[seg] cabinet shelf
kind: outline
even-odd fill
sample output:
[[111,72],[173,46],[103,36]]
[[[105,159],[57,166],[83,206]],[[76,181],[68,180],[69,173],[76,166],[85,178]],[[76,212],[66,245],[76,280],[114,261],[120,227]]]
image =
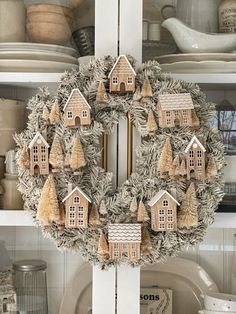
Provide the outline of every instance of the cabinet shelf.
[[[33,226],[35,225],[32,218],[30,216],[26,211],[20,210],[0,210],[0,226]],[[215,222],[209,227],[214,228],[236,228],[236,213],[217,213],[216,215]]]

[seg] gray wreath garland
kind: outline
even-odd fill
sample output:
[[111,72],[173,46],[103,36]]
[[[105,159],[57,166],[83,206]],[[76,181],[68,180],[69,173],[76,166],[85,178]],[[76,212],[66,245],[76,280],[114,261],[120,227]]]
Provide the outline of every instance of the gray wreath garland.
[[[122,262],[109,259],[101,259],[97,252],[99,238],[101,230],[107,235],[107,227],[109,223],[133,223],[133,218],[129,209],[131,201],[134,196],[145,203],[161,189],[169,190],[175,187],[179,203],[183,199],[186,188],[186,182],[176,181],[170,179],[164,180],[160,179],[157,169],[157,163],[166,138],[171,137],[174,156],[187,146],[194,133],[190,127],[172,128],[174,129],[159,128],[155,135],[150,137],[147,131],[147,114],[151,107],[157,120],[156,104],[159,94],[170,93],[190,93],[200,122],[200,127],[195,133],[200,136],[207,150],[215,159],[218,171],[216,178],[211,183],[205,180],[197,182],[196,188],[199,201],[198,211],[199,221],[198,226],[189,230],[179,229],[175,232],[153,232],[149,229],[152,246],[150,254],[141,256],[141,259],[135,262],[125,259],[125,262],[134,266],[157,262],[169,256],[174,256],[186,246],[194,245],[203,239],[208,227],[213,221],[217,207],[223,196],[223,187],[222,172],[224,165],[224,149],[220,133],[211,127],[211,119],[214,113],[214,104],[207,102],[205,95],[196,84],[174,80],[167,75],[162,73],[158,63],[154,61],[149,61],[136,70],[136,86],[142,86],[144,79],[148,77],[152,87],[153,95],[151,102],[141,101],[140,106],[132,106],[132,95],[128,94],[124,95],[109,94],[105,108],[98,107],[95,100],[99,81],[103,80],[106,87],[108,86],[108,74],[115,62],[115,58],[105,57],[90,62],[89,66],[80,66],[78,71],[74,70],[65,73],[61,80],[56,95],[51,95],[46,88],[42,90],[28,102],[28,108],[31,112],[29,118],[27,129],[20,134],[14,135],[18,146],[18,154],[25,144],[28,145],[37,131],[43,132],[45,124],[42,118],[42,112],[45,104],[50,109],[53,99],[58,98],[61,112],[73,88],[79,88],[91,106],[93,123],[91,128],[79,132],[87,164],[82,176],[77,176],[63,172],[54,175],[59,200],[63,199],[67,193],[68,182],[72,182],[74,186],[78,186],[87,193],[96,204],[100,204],[103,199],[108,210],[107,221],[97,228],[79,229],[61,229],[55,224],[46,227],[42,226],[43,234],[53,240],[58,248],[79,251],[86,260],[93,264],[100,264],[103,268]],[[142,138],[141,144],[137,147],[136,171],[114,192],[112,186],[112,173],[106,173],[99,165],[101,160],[101,153],[100,140],[105,130],[111,133],[122,117],[126,117],[129,111],[131,115],[133,123]],[[28,169],[19,176],[19,189],[23,196],[25,209],[30,211],[36,222],[36,213],[42,189],[48,176],[30,176]],[[55,133],[63,140],[65,152],[71,149],[72,139],[77,131],[74,127],[70,129],[65,126],[61,117],[60,122],[54,126],[50,124],[47,128],[48,141],[51,145]],[[133,58],[129,57],[130,63],[135,67]]]

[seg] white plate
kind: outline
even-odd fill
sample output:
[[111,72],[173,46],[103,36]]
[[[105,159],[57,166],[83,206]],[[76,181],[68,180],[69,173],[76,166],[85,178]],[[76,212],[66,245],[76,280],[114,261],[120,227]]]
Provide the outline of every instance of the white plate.
[[34,60],[51,61],[62,62],[66,63],[77,64],[78,66],[78,59],[69,55],[62,53],[50,51],[1,51],[0,49],[0,59],[22,59],[22,61],[27,60]]
[[35,43],[21,43],[15,42],[17,43],[6,42],[8,43],[0,43],[0,51],[50,51],[57,52],[76,57],[78,57],[78,54],[76,50],[70,47],[66,47],[58,45],[45,44]]
[[[153,286],[166,287],[173,289],[173,302],[174,314],[192,314],[203,308],[201,294],[211,291],[214,292],[218,292],[217,286],[203,268],[195,262],[179,258],[171,258],[164,263],[146,267],[141,271],[141,287],[149,287]],[[87,314],[92,302],[92,267],[86,263],[75,276],[72,282],[66,290],[60,308],[60,314]]]
[[184,61],[182,62],[178,62],[166,64],[161,64],[162,71],[166,72],[177,73],[236,73],[236,61],[232,61],[228,62],[224,61],[202,61],[198,62],[192,61]]
[[3,72],[53,72],[63,72],[72,68],[78,69],[78,65],[67,63],[51,61],[31,60],[22,60],[18,59],[18,60],[17,60],[4,59],[0,60],[0,71]]
[[155,58],[160,64],[167,64],[186,61],[236,61],[236,53],[185,53],[181,54],[171,54],[167,55],[159,56]]

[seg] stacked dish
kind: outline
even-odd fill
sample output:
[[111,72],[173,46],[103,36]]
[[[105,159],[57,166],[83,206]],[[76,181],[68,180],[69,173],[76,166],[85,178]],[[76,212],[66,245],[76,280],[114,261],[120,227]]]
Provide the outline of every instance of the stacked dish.
[[76,50],[72,48],[55,45],[44,44],[28,43],[0,43],[0,71],[5,72],[63,72],[66,70],[73,68],[78,68],[78,63],[77,54]]
[[236,296],[228,294],[226,294],[211,292],[212,293],[208,293],[204,296],[204,303],[205,309],[198,312],[200,314],[226,314],[224,313],[232,314],[236,314]]

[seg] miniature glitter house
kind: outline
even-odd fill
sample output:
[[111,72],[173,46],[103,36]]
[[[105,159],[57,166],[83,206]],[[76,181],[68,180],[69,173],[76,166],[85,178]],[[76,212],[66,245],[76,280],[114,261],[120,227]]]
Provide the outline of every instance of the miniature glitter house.
[[109,91],[111,92],[120,93],[135,92],[135,80],[136,74],[133,68],[125,55],[120,55],[116,61],[116,62],[113,67],[108,76],[109,80]]
[[131,260],[136,260],[140,258],[141,233],[141,224],[110,224],[108,227],[108,236],[109,250],[109,254],[111,259],[121,259],[123,256]]
[[63,109],[64,113],[64,122],[66,126],[71,127],[76,127],[90,125],[91,123],[91,108],[90,106],[82,94],[79,89],[73,89]]
[[171,194],[164,190],[160,190],[149,202],[148,204],[151,208],[151,226],[152,230],[157,232],[162,231],[175,231],[177,228],[177,206],[181,205],[177,201]]
[[30,174],[32,175],[36,174],[45,175],[49,174],[49,145],[40,132],[37,132],[33,139],[32,140],[29,145],[30,155]]

